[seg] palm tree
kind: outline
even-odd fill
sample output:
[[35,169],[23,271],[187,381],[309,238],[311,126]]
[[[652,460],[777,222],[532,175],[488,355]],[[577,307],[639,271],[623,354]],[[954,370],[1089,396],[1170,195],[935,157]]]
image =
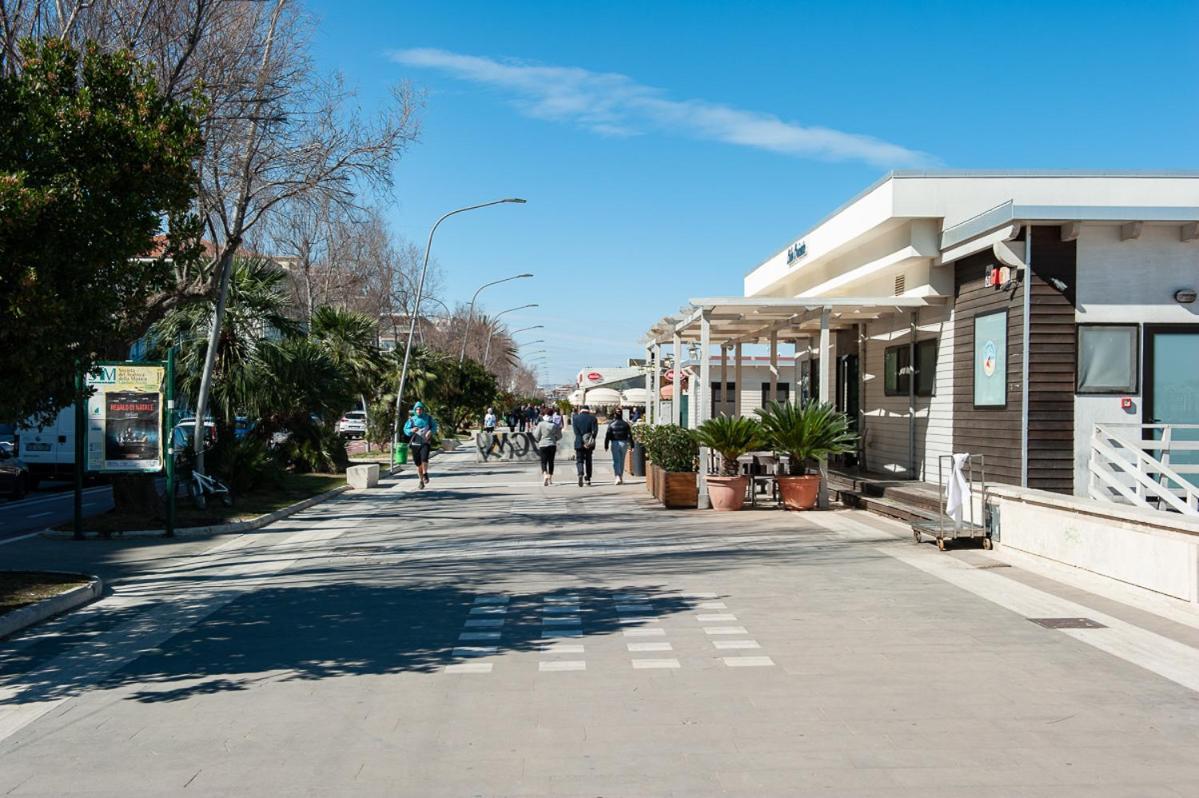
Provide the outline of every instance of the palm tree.
[[323,349],[347,378],[367,415],[367,424],[369,429],[371,401],[380,393],[385,367],[382,353],[377,344],[377,323],[364,314],[328,306],[323,306],[315,310],[311,316],[309,333],[310,339]]

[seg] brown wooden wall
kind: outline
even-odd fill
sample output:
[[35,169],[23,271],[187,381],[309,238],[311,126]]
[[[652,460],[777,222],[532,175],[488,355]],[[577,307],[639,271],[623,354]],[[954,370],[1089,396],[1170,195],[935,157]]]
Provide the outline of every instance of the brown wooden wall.
[[[1075,293],[1077,280],[1076,241],[1062,242],[1060,226],[1033,227],[1029,380],[1029,487],[1069,494],[1073,492],[1074,461],[1074,399],[1076,358]],[[1048,278],[1057,278],[1067,286],[1064,293],[1050,283]]]
[[[953,428],[954,451],[984,455],[987,481],[1019,485],[1021,468],[1021,361],[1023,328],[1022,311],[1023,306],[1022,289],[1018,287],[1005,289],[983,285],[988,266],[998,264],[992,252],[988,250],[957,261],[955,273],[954,341],[954,391]],[[973,408],[974,317],[1004,309],[1008,310],[1007,363],[1007,404],[1005,408]]]
[[[954,451],[985,454],[988,481],[1019,485],[1021,469],[1023,286],[1006,289],[982,285],[988,266],[998,264],[990,250],[963,259],[955,264],[954,411]],[[1075,242],[1061,242],[1059,226],[1033,227],[1030,339],[1029,398],[1029,486],[1070,494],[1073,488],[1073,421],[1076,350],[1074,295],[1077,274]],[[973,408],[973,317],[999,310],[1008,310],[1007,372],[1008,380],[1006,408]],[[1064,293],[1047,281],[1053,276],[1067,285]]]

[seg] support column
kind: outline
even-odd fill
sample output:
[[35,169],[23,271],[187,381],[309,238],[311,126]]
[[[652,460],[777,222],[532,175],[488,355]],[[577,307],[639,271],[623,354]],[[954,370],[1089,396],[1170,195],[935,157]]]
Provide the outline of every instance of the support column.
[[865,448],[866,400],[865,380],[867,357],[868,328],[866,323],[861,323],[856,326],[858,347],[858,394],[859,404],[857,424],[858,444],[858,467],[863,471],[867,471],[867,460]]
[[672,387],[673,385],[672,397],[671,424],[680,425],[681,421],[682,380],[681,371],[682,349],[680,334],[676,331],[673,336],[673,352],[674,360],[672,370],[673,374]]
[[721,366],[720,373],[720,392],[721,402],[720,415],[724,416],[728,416],[727,406],[728,402],[727,389],[728,382],[727,378],[728,374],[728,364],[727,349],[725,344],[721,344],[720,349]]
[[660,423],[661,413],[660,403],[661,377],[661,344],[656,342],[653,347],[651,399],[652,410],[647,408],[651,415],[649,422],[655,424]]
[[735,346],[734,377],[734,415],[738,417],[742,416],[742,395],[743,391],[742,376],[742,343],[738,342]]
[[[698,400],[696,429],[711,417],[711,371],[710,322],[706,311],[701,316],[701,321],[699,390],[692,393]],[[710,453],[708,446],[701,446],[699,451],[698,494],[698,509],[708,509],[710,505],[706,478]]]
[[909,341],[909,378],[908,401],[909,427],[908,434],[908,465],[907,470],[909,479],[919,479],[916,468],[916,379],[917,375],[916,362],[916,340],[918,329],[917,309],[912,309],[910,316]]
[[771,401],[778,401],[778,335],[777,330],[772,330],[770,336],[770,383],[769,396]]
[[807,340],[803,338],[795,338],[793,348],[793,363],[791,381],[791,401],[796,407],[801,406],[802,402],[802,372],[801,351],[807,347]]
[[645,412],[647,423],[652,423],[651,407],[655,399],[652,381],[654,358],[653,346],[646,346],[646,370],[644,380],[644,387],[647,395]]
[[[835,370],[832,366],[832,355],[830,343],[830,307],[824,307],[821,312],[819,349],[820,367],[819,403],[825,404],[829,402],[831,384],[835,374]],[[819,471],[821,478],[818,497],[818,508],[827,509],[829,505],[828,478],[827,459],[821,458],[819,465]]]

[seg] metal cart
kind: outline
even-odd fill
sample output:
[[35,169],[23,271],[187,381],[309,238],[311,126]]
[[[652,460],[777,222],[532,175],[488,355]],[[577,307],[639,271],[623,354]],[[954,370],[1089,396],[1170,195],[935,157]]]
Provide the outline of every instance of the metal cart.
[[965,462],[964,471],[969,488],[970,498],[963,510],[964,519],[958,523],[946,513],[947,476],[952,474],[952,455],[941,455],[938,459],[939,502],[936,520],[913,522],[911,526],[915,542],[920,543],[927,536],[935,539],[939,550],[945,551],[947,540],[967,539],[981,539],[984,549],[992,549],[992,543],[985,526],[979,522],[975,515],[975,500],[976,490],[982,491],[979,505],[985,507],[986,500],[985,457],[980,454],[970,454]]

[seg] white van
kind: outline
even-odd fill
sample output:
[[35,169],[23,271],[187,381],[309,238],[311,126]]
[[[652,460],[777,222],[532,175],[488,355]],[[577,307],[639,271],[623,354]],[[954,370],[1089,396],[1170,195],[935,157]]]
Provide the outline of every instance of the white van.
[[34,416],[26,420],[20,427],[17,433],[20,456],[29,468],[31,477],[34,482],[40,479],[72,479],[75,459],[74,444],[74,405],[68,405],[43,427],[39,429]]

